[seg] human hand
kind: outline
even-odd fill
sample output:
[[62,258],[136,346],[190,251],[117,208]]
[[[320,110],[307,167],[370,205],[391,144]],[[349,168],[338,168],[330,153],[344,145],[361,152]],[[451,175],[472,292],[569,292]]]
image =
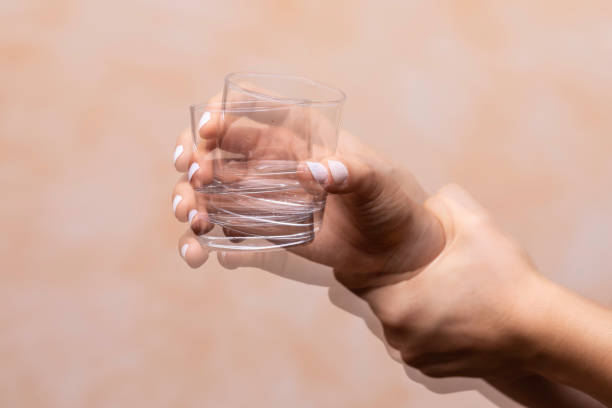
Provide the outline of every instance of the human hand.
[[[526,253],[512,240],[501,233],[485,210],[459,186],[449,185],[426,201],[425,206],[442,222],[446,245],[437,258],[405,280],[391,285],[372,286],[361,293],[383,325],[385,336],[390,345],[399,350],[405,362],[431,377],[481,377],[517,400],[531,401],[529,406],[542,406],[542,398],[555,406],[601,406],[593,400],[571,390],[553,384],[557,382],[581,390],[607,404],[612,404],[612,356],[609,351],[612,346],[612,312],[553,283],[538,273]],[[538,394],[533,393],[534,380],[541,387]]]
[[[606,379],[612,375],[598,353],[606,347],[606,330],[599,330],[598,352],[590,353],[589,364],[577,362],[578,350],[585,347],[567,327],[559,333],[560,323],[548,324],[546,319],[558,310],[579,310],[600,322],[610,322],[610,313],[567,294],[538,274],[526,255],[513,241],[501,234],[484,210],[458,186],[447,187],[429,199],[413,179],[395,168],[354,139],[350,134],[343,132],[338,154],[321,162],[323,172],[311,172],[307,163],[302,163],[300,177],[305,184],[319,182],[329,193],[322,229],[312,243],[289,250],[306,258],[332,267],[337,280],[367,301],[383,325],[387,341],[399,350],[407,363],[434,377],[457,376],[478,376],[492,381],[526,375],[534,371],[606,399]],[[185,174],[195,161],[201,164],[191,180],[184,174],[174,190],[173,201],[176,217],[182,221],[190,221],[190,229],[179,241],[180,252],[190,266],[197,267],[206,261],[209,251],[200,245],[194,233],[205,233],[211,228],[206,211],[206,195],[194,193],[194,184],[205,183],[211,176],[212,168],[202,155],[205,149],[193,153],[190,134],[186,131],[179,139],[175,156],[176,169]],[[571,372],[573,367],[581,367],[571,379],[554,377],[558,361],[564,361],[565,371]],[[600,381],[586,380],[583,373],[592,369],[601,375]],[[579,324],[584,318],[573,326],[588,330],[598,324]],[[571,347],[559,347],[565,343],[561,336],[572,337]],[[557,342],[554,352],[547,353],[542,350]]]
[[[488,332],[482,330],[483,321],[499,322],[504,319],[486,314],[497,304],[501,315],[516,302],[510,295],[508,301],[498,296],[505,284],[511,289],[518,280],[511,274],[500,274],[497,282],[485,269],[508,257],[521,266],[518,271],[528,271],[528,262],[519,249],[509,244],[501,234],[493,235],[494,227],[482,228],[489,219],[478,206],[457,188],[446,189],[423,204],[427,196],[411,177],[360,143],[347,132],[342,132],[338,154],[322,161],[312,173],[312,164],[302,163],[300,176],[303,183],[319,183],[329,192],[323,224],[314,241],[309,244],[289,249],[305,258],[332,267],[337,280],[367,301],[384,325],[388,342],[401,351],[408,363],[436,375],[443,357],[456,365],[469,346],[477,347],[486,344],[504,358],[514,358],[510,350],[502,352],[502,340],[507,340],[506,328],[499,326]],[[174,207],[178,220],[189,221],[191,229],[178,241],[182,254],[189,266],[198,267],[208,258],[208,248],[200,246],[194,234],[206,233],[211,227],[207,215],[206,195],[193,190],[212,180],[212,162],[207,159],[208,141],[213,140],[220,131],[211,120],[200,132],[198,151],[191,151],[193,143],[189,132],[183,132],[177,144],[180,153],[175,163],[178,170],[184,173],[198,164],[196,171],[182,176],[173,193],[175,205],[177,194],[184,198]],[[240,150],[245,142],[252,149],[263,153],[268,146],[279,144],[277,129],[271,126],[256,138],[246,134],[244,125],[240,127],[228,148]],[[231,259],[244,254],[220,253],[221,265],[232,264]],[[463,223],[473,219],[482,220],[478,232],[465,227]],[[459,326],[465,333],[456,330],[452,325],[442,324],[446,320],[464,319]],[[497,253],[483,252],[479,246],[489,243]],[[471,246],[460,246],[456,241],[467,237]],[[481,297],[465,296],[480,287]],[[465,263],[471,274],[455,271]],[[490,371],[504,365],[498,358]],[[466,370],[487,371],[469,364]],[[473,213],[468,212],[459,203],[466,202]],[[462,200],[453,199],[451,191]],[[494,362],[484,355],[487,364]],[[448,375],[454,373],[447,365]],[[489,285],[490,294],[483,289]],[[475,333],[489,337],[478,338]],[[473,265],[484,265],[476,270]],[[431,369],[432,361],[438,363]]]
[[444,188],[424,204],[441,222],[444,228],[446,245],[438,257],[403,281],[383,286],[372,286],[361,294],[382,322],[387,340],[394,347],[401,351],[404,361],[431,377],[463,376],[488,377],[524,375],[526,365],[536,352],[531,334],[538,309],[548,304],[547,296],[552,296],[548,282],[538,274],[524,251],[511,240],[499,232],[487,213],[460,187],[451,185]]
[[[398,274],[418,268],[433,259],[444,243],[440,223],[421,204],[427,196],[409,175],[402,174],[347,133],[342,131],[338,154],[317,162],[301,162],[298,166],[298,179],[308,189],[323,189],[332,194],[328,196],[323,223],[314,241],[307,245],[290,248],[291,251],[315,262],[330,266],[338,270],[355,270],[366,279],[371,274],[378,274],[380,283],[398,280]],[[212,181],[211,141],[222,140],[220,148],[243,153],[246,149],[250,158],[254,154],[268,156],[275,153],[274,146],[289,145],[292,150],[300,149],[299,138],[286,137],[285,130],[300,132],[293,127],[303,121],[283,118],[283,128],[270,124],[238,122],[220,130],[216,120],[210,120],[201,128],[197,151],[192,150],[193,143],[187,130],[180,136],[177,145],[175,166],[183,175],[173,190],[173,205],[176,217],[181,221],[189,221],[191,230],[179,240],[179,247],[184,258],[190,266],[197,267],[206,261],[209,249],[200,246],[195,235],[206,233],[211,227],[207,211],[207,195],[194,190]],[[223,138],[218,137],[223,131]]]

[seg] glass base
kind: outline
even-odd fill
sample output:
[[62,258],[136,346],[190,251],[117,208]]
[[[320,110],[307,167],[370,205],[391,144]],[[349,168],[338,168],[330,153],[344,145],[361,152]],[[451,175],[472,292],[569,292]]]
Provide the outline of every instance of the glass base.
[[276,250],[308,244],[314,239],[316,230],[311,230],[307,232],[301,232],[289,235],[263,237],[258,235],[248,235],[243,233],[240,237],[227,236],[221,226],[215,225],[213,229],[205,235],[199,236],[198,240],[202,246],[208,247],[212,250],[231,251],[269,251]]

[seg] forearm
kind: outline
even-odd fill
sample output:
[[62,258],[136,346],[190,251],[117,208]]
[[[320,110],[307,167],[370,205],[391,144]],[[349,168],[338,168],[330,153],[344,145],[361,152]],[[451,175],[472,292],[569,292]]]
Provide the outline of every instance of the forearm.
[[539,375],[531,374],[519,378],[513,381],[488,380],[489,384],[508,397],[526,407],[533,408],[547,408],[551,407],[560,408],[573,408],[577,407],[586,408],[603,408],[604,405],[591,397],[577,390],[565,385],[553,382]]
[[531,329],[531,336],[534,353],[527,363],[527,369],[540,374],[549,379],[579,389],[593,396],[607,405],[612,406],[612,312],[551,283],[547,283],[548,288],[543,299],[545,306],[534,308],[535,323]]

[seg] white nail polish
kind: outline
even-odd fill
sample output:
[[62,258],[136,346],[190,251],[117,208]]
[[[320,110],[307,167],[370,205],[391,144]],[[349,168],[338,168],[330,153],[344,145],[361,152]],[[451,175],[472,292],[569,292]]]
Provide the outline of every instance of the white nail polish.
[[198,163],[195,162],[191,164],[191,165],[188,172],[188,179],[190,182],[194,174],[200,167],[198,164]]
[[180,195],[176,195],[173,199],[172,208],[173,206],[173,212],[176,212],[176,209],[178,205],[182,200],[182,196]]
[[306,163],[313,177],[317,182],[321,184],[325,184],[327,182],[328,176],[327,170],[325,168],[321,163],[315,162],[311,162],[307,161]]
[[178,145],[175,150],[173,160],[175,164],[177,160],[180,157],[184,150],[183,146],[182,145]]
[[333,179],[336,184],[342,184],[348,177],[348,171],[345,165],[339,161],[329,160],[328,165]]
[[198,129],[200,129],[210,120],[211,116],[210,112],[204,112],[204,113],[201,117],[200,121],[199,122]]
[[181,248],[181,254],[184,259],[189,246],[189,244],[184,244]]
[[198,212],[196,209],[193,209],[189,211],[188,216],[189,223],[191,224],[192,220]]

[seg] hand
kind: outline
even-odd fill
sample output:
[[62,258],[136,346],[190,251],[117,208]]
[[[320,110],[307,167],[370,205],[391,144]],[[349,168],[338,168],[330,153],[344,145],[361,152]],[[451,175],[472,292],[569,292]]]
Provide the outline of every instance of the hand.
[[[588,392],[604,401],[609,401],[608,381],[612,378],[609,362],[601,358],[610,345],[608,329],[610,313],[560,289],[539,275],[524,252],[511,240],[501,234],[485,211],[458,186],[448,186],[429,199],[411,176],[394,167],[355,140],[350,134],[343,132],[338,154],[321,162],[323,172],[312,173],[306,162],[301,165],[301,182],[320,183],[329,193],[323,225],[315,240],[309,244],[289,249],[305,258],[333,267],[337,280],[367,301],[383,325],[387,341],[399,350],[407,363],[434,377],[457,376],[478,376],[499,384],[534,372]],[[209,252],[197,242],[194,232],[201,234],[211,228],[206,211],[206,195],[195,195],[193,186],[211,179],[212,167],[205,159],[206,147],[192,153],[190,133],[186,132],[179,139],[175,156],[176,169],[184,173],[196,162],[200,164],[191,181],[184,174],[174,188],[173,201],[176,217],[182,221],[190,221],[190,229],[179,241],[180,252],[190,266],[197,267],[206,261]],[[581,342],[579,333],[588,330],[597,342]],[[261,135],[279,136],[272,127],[264,128]],[[591,319],[573,318],[572,309]],[[221,264],[239,264],[221,256]],[[240,254],[228,253],[233,258]]]
[[[486,214],[458,188],[447,188],[425,202],[427,196],[412,178],[364,146],[348,133],[343,131],[338,154],[320,162],[321,173],[311,172],[312,165],[303,163],[301,176],[304,183],[319,183],[329,192],[323,224],[313,243],[289,249],[310,260],[333,267],[337,280],[367,301],[384,326],[388,342],[401,351],[406,362],[432,375],[488,375],[508,367],[509,363],[524,357],[513,353],[523,350],[519,341],[512,343],[517,335],[507,316],[536,280],[537,275],[520,249],[496,231]],[[176,168],[183,173],[198,163],[198,170],[189,177],[182,176],[172,195],[183,197],[174,210],[178,219],[190,221],[191,230],[202,234],[210,229],[206,209],[206,194],[194,193],[194,188],[212,180],[212,164],[206,158],[209,151],[207,141],[215,139],[220,131],[212,119],[200,132],[201,140],[196,153],[191,151],[192,142],[189,132],[182,133],[177,145],[183,152],[176,160]],[[252,128],[242,125],[226,132],[226,149],[241,151],[246,146],[262,155],[267,147],[283,143],[281,133],[273,126],[266,127],[254,138]],[[206,261],[208,254],[190,231],[180,239],[179,247],[189,265],[196,268]],[[220,258],[221,264],[228,264],[227,258]],[[227,257],[238,256],[228,251]],[[266,142],[277,137],[273,143]]]
[[[513,241],[500,232],[486,212],[462,188],[450,185],[426,201],[425,205],[442,223],[446,237],[446,244],[439,256],[428,265],[414,272],[412,277],[398,283],[370,288],[361,294],[382,322],[387,341],[401,352],[404,361],[432,377],[464,376],[484,378],[499,389],[517,399],[531,401],[530,406],[540,406],[543,397],[555,406],[601,406],[590,398],[554,384],[550,380],[581,390],[607,404],[612,404],[612,312],[560,287],[539,274],[523,250]],[[540,384],[539,394],[533,394],[533,382]]]
[[523,370],[536,352],[530,331],[534,323],[532,319],[552,295],[547,282],[539,275],[522,249],[498,230],[488,215],[467,193],[457,186],[447,186],[424,204],[443,224],[446,246],[434,261],[413,273],[409,278],[398,283],[371,288],[361,293],[383,324],[387,341],[401,351],[404,361],[431,377],[463,376],[495,378],[500,376],[506,378],[524,375]]
[[[443,237],[440,222],[420,204],[427,196],[410,177],[396,170],[346,132],[341,133],[338,154],[316,163],[303,162],[298,166],[300,182],[307,187],[317,186],[331,193],[328,197],[322,226],[314,241],[307,245],[292,248],[291,251],[313,261],[333,267],[338,273],[353,277],[353,289],[358,288],[360,279],[370,282],[372,274],[376,274],[380,283],[400,280],[399,275],[422,266],[434,258],[443,246]],[[188,175],[183,175],[173,190],[173,202],[176,217],[181,221],[189,221],[192,230],[179,240],[179,249],[190,266],[197,267],[204,263],[208,256],[207,249],[200,246],[193,233],[204,234],[212,227],[208,221],[206,194],[193,192],[195,188],[205,185],[212,180],[211,141],[222,140],[220,149],[242,153],[247,149],[251,158],[253,154],[268,156],[276,151],[271,148],[282,144],[298,151],[301,144],[285,132],[301,133],[295,127],[299,120],[285,119],[282,128],[271,124],[251,123],[242,119],[223,129],[223,139],[219,137],[218,121],[211,119],[200,130],[200,138],[197,151],[192,151],[192,141],[188,131],[179,136],[175,166],[182,174],[191,169]],[[315,175],[310,169],[315,168]]]

